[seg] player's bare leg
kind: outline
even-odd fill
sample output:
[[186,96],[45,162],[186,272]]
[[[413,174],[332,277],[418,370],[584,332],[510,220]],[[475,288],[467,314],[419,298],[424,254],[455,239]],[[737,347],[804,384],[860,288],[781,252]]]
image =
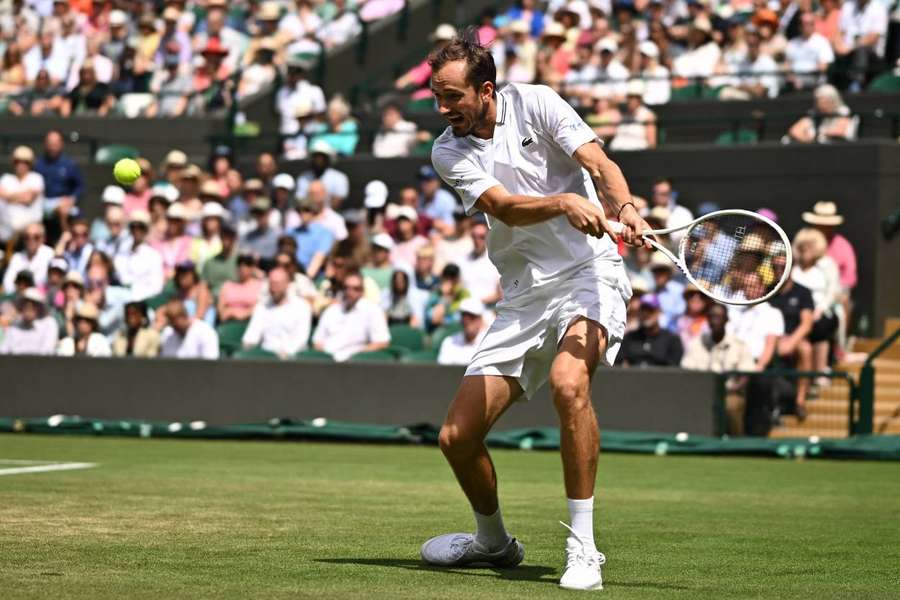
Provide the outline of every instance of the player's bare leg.
[[594,322],[582,317],[570,325],[561,343],[550,372],[550,383],[554,404],[560,419],[560,437],[565,486],[571,518],[570,536],[567,542],[567,557],[566,570],[560,582],[563,587],[578,589],[602,589],[602,579],[599,568],[606,560],[596,549],[593,536],[593,497],[599,450],[599,429],[590,394],[591,377],[607,346],[606,330]]
[[484,441],[493,424],[513,402],[521,396],[522,390],[514,378],[495,376],[468,376],[463,379],[440,432],[439,443],[474,511],[477,531],[475,535],[462,533],[438,536],[427,541],[420,550],[424,561],[441,566],[460,566],[476,563],[489,563],[499,566],[516,566],[524,556],[524,547],[508,535],[504,527],[498,501],[496,472]]

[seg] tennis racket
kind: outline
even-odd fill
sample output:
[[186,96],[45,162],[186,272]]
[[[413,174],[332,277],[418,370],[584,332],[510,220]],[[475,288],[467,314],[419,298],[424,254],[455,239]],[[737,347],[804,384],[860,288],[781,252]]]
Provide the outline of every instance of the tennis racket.
[[[713,212],[682,226],[645,232],[643,236],[654,248],[670,259],[701,292],[717,302],[735,305],[754,305],[765,301],[777,293],[791,273],[792,259],[791,245],[785,232],[773,221],[757,213],[745,210],[733,209]],[[685,230],[675,253],[653,237],[667,234]],[[610,225],[617,234],[625,229],[620,222],[611,221]]]

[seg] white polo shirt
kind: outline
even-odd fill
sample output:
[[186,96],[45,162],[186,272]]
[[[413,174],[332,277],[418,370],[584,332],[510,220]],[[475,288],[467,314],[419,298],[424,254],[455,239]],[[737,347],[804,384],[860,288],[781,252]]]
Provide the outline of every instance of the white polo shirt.
[[371,343],[390,342],[391,338],[384,311],[375,304],[362,297],[348,312],[342,303],[331,304],[323,313],[313,337],[313,342],[323,344],[324,350],[333,356],[337,362],[345,361]]
[[164,328],[161,335],[160,348],[160,356],[167,358],[192,359],[219,359],[219,343],[218,336],[215,330],[205,322],[200,320],[194,320],[189,327],[183,338],[170,325]]
[[[544,197],[567,192],[579,194],[596,204],[600,204],[588,173],[571,156],[583,144],[596,141],[596,135],[568,103],[547,86],[511,83],[497,93],[497,121],[492,139],[484,140],[474,136],[455,137],[449,127],[435,141],[432,152],[432,164],[442,179],[458,193],[467,212],[473,214],[476,201],[489,188],[501,185],[512,194]],[[599,239],[585,235],[571,226],[564,215],[531,226],[511,227],[489,216],[488,254],[500,273],[503,298],[501,305],[512,305],[525,291],[536,291],[563,281],[585,264],[598,259],[609,262],[610,268],[622,262],[608,236]]]

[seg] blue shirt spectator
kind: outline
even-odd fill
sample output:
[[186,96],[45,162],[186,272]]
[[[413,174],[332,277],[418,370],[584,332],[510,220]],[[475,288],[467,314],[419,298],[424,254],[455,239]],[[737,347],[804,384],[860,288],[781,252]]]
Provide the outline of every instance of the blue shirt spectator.
[[57,131],[50,131],[45,138],[45,153],[37,159],[34,170],[44,177],[44,212],[49,213],[55,212],[62,203],[68,215],[85,192],[85,185],[83,175],[78,164],[63,153],[64,143],[62,134]]
[[673,279],[674,267],[671,261],[659,252],[655,252],[649,265],[654,281],[654,292],[659,303],[661,327],[670,331],[676,331],[678,318],[686,311],[686,304],[683,296],[685,285]]
[[299,263],[308,271],[313,258],[319,253],[326,255],[330,252],[334,239],[333,234],[326,228],[318,223],[311,222],[303,224],[291,232],[291,234],[297,242],[297,251],[296,256]]
[[[544,28],[544,22],[545,16],[544,12],[534,8],[535,2],[520,2],[504,14],[502,18],[507,22],[511,22],[520,20],[524,20],[529,23],[530,29],[530,33],[533,38],[540,38]],[[529,8],[524,7],[527,4]]]
[[349,179],[347,175],[331,166],[336,157],[336,152],[325,140],[318,140],[310,145],[310,158],[311,168],[301,173],[297,178],[295,194],[298,199],[304,199],[307,195],[309,183],[315,180],[320,180],[324,185],[328,193],[328,206],[337,210],[349,193]]
[[455,224],[454,213],[458,207],[455,196],[442,187],[438,175],[430,165],[424,165],[419,169],[418,176],[420,187],[420,192],[418,208],[418,212],[425,215],[434,221],[440,221],[447,226]]

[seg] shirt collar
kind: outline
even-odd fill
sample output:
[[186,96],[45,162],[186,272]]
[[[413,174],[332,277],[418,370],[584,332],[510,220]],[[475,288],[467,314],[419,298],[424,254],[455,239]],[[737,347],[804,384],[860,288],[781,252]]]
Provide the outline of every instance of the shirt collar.
[[[507,123],[508,111],[508,101],[502,93],[496,93],[496,113],[495,132],[494,137],[496,137],[496,127],[504,125]],[[465,137],[479,147],[484,147],[492,143],[493,139],[494,138],[486,140],[470,134]]]

